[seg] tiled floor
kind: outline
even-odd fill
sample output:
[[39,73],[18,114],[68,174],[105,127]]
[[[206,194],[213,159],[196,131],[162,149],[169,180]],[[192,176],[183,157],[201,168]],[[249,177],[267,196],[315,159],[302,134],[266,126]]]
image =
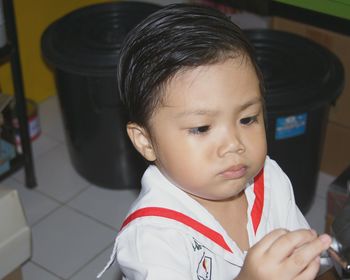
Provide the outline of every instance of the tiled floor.
[[[0,183],[0,188],[16,188],[19,192],[28,222],[32,230],[32,241],[33,247],[31,260],[23,266],[23,280],[56,280],[60,279],[83,280],[95,279],[96,274],[101,270],[108,259],[115,234],[130,204],[136,197],[136,192],[131,190],[109,190],[94,186],[79,176],[71,165],[66,147],[63,127],[56,97],[52,97],[40,104],[40,116],[42,131],[40,138],[33,143],[33,149],[38,185],[34,190],[29,190],[24,187],[24,172],[20,171]],[[306,216],[311,225],[319,232],[323,232],[326,201],[326,195],[327,187],[334,178],[324,173],[320,173],[316,197],[312,208]],[[117,268],[113,268],[104,275],[104,280],[119,280],[120,278]]]

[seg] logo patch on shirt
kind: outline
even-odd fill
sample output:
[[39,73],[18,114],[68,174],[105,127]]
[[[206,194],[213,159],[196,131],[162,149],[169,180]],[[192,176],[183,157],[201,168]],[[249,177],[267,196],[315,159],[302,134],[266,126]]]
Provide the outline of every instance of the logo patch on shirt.
[[197,240],[193,238],[193,242],[192,247],[194,251],[194,252],[198,250],[198,251],[202,249],[202,246]]
[[200,280],[211,280],[212,264],[212,260],[210,257],[206,256],[205,255],[205,251],[198,265],[197,272],[197,279]]

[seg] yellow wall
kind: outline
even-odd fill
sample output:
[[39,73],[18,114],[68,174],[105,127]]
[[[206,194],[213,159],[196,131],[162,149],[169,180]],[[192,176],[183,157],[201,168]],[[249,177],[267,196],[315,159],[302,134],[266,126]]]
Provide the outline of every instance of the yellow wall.
[[[48,97],[56,94],[55,86],[52,73],[43,60],[41,53],[40,44],[41,37],[43,32],[50,23],[68,13],[80,7],[86,6],[94,3],[109,2],[104,0],[37,0],[33,1],[23,0],[13,0],[15,12],[20,53],[24,86],[26,97],[34,100],[40,102]],[[0,66],[0,85],[3,92],[13,94],[13,86],[9,62]]]

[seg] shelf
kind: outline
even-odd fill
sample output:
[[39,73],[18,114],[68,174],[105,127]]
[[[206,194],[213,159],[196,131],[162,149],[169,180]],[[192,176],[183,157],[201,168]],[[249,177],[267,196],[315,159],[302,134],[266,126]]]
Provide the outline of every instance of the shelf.
[[4,180],[5,179],[9,176],[13,174],[19,170],[23,167],[24,158],[23,155],[17,155],[15,158],[10,161],[10,169],[2,174],[0,176],[0,181]]
[[4,45],[6,46],[0,47],[0,62],[2,62],[6,60],[7,61],[8,61],[12,51],[12,47],[8,44]]
[[2,3],[8,44],[0,48],[0,64],[6,62],[10,62],[13,85],[14,87],[15,110],[19,123],[19,135],[21,140],[22,150],[22,154],[16,153],[15,158],[10,161],[10,169],[4,173],[0,175],[0,180],[2,180],[9,176],[21,168],[24,168],[25,178],[25,183],[28,188],[33,188],[36,186],[36,182],[31,145],[28,129],[28,125],[26,105],[26,101],[24,92],[22,75],[16,28],[15,13],[13,4],[13,0],[0,0]]

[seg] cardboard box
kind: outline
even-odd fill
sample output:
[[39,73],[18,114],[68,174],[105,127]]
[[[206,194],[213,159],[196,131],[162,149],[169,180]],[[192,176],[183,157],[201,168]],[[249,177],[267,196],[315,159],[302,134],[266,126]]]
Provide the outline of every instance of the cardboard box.
[[[326,135],[325,140],[323,152],[323,156],[321,164],[321,170],[333,175],[336,176],[350,163],[350,130],[345,126],[340,125],[333,121],[329,121],[327,127]],[[349,111],[350,109],[350,102],[349,104]]]
[[22,269],[18,268],[17,269],[3,278],[3,280],[21,280],[23,279],[22,276],[21,270]]
[[0,244],[0,279],[7,277],[19,277],[18,272],[15,271],[26,261],[31,257],[31,232],[29,227],[27,224],[17,191],[9,189],[0,189]]

